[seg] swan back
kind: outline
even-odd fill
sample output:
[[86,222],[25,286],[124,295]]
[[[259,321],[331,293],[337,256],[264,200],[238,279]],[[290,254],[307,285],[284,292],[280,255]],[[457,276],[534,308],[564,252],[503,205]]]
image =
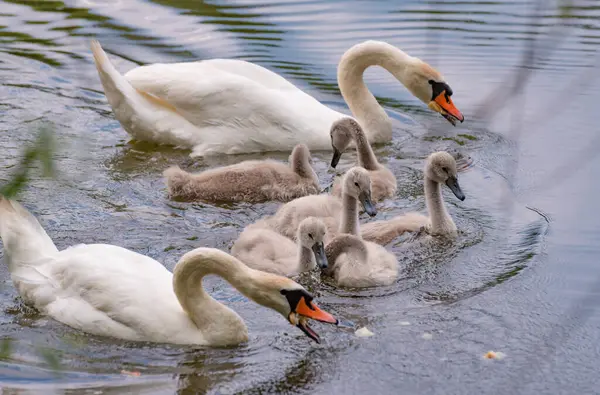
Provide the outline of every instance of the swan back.
[[360,231],[362,239],[381,245],[385,245],[406,232],[415,232],[426,226],[429,222],[429,218],[427,216],[414,212],[410,212],[388,220],[374,221],[361,225]]

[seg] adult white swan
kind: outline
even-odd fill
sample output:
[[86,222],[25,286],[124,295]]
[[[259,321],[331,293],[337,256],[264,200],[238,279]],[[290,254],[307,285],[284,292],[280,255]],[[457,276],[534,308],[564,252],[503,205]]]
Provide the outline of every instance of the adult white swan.
[[307,324],[307,318],[337,324],[334,317],[318,308],[313,302],[313,297],[301,286],[288,278],[252,269],[225,252],[210,248],[198,248],[183,255],[176,265],[172,274],[156,260],[123,248],[106,244],[78,245],[59,251],[36,219],[18,203],[0,197],[0,233],[4,246],[4,255],[14,284],[25,303],[32,305],[41,312],[65,324],[88,333],[137,341],[218,346],[237,344],[248,340],[247,328],[239,315],[210,296],[202,287],[202,277],[211,274],[221,276],[251,300],[277,311],[318,343],[320,338]]
[[[216,59],[193,62],[166,64],[154,64],[135,68],[123,75],[116,70],[98,42],[93,39],[91,46],[97,69],[107,98],[117,119],[128,133],[135,139],[192,149],[192,156],[224,153],[228,154],[271,151],[290,151],[296,144],[303,143],[311,150],[331,150],[329,131],[332,123],[345,115],[327,107],[280,76],[258,65],[240,60]],[[338,82],[340,90],[351,111],[366,132],[370,143],[390,142],[392,137],[392,122],[363,82],[363,73],[369,66],[378,65],[389,71],[414,95],[453,124],[465,118],[451,101],[452,91],[440,73],[424,62],[385,42],[367,41],[351,47],[342,57],[338,67]]]

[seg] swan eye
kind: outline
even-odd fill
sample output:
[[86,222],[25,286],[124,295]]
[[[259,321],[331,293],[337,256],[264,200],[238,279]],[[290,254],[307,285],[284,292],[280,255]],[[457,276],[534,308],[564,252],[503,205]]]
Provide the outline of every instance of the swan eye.
[[446,173],[448,173],[448,168],[446,167],[442,167],[442,170]]
[[359,187],[359,186],[358,182],[356,182],[353,184],[357,187]]
[[310,232],[308,235],[310,239],[313,239],[313,236]]

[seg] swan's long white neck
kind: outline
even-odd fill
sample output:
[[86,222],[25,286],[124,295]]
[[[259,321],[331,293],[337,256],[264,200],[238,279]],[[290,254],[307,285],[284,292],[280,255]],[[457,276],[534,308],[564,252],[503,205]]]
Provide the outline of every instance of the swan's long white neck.
[[202,287],[202,280],[204,276],[212,274],[222,277],[243,294],[252,299],[252,288],[249,284],[253,283],[253,271],[234,258],[222,252],[216,252],[208,253],[197,249],[186,253],[177,264],[173,272],[173,289],[183,309],[200,330],[204,332],[207,337],[222,337],[227,336],[229,341],[231,337],[240,336],[243,342],[243,336],[247,336],[247,329],[241,317],[232,310],[212,298]]
[[339,232],[345,234],[349,234],[354,235],[360,237],[359,231],[358,210],[358,200],[342,191],[342,216],[340,224]]
[[441,189],[441,185],[437,182],[425,176],[425,183],[424,187],[425,191],[426,203],[430,218],[431,224],[431,228],[430,230],[432,234],[445,234],[451,232],[456,231],[456,225],[447,211],[443,199]]
[[377,65],[384,68],[403,84],[407,86],[409,79],[406,67],[416,59],[391,45],[383,42],[373,41],[367,41],[351,48],[343,55],[338,67],[337,77],[340,90],[342,95],[356,118],[366,131],[369,141],[390,141],[392,136],[392,128],[391,121],[383,109],[379,104],[364,82],[363,75],[368,67]]

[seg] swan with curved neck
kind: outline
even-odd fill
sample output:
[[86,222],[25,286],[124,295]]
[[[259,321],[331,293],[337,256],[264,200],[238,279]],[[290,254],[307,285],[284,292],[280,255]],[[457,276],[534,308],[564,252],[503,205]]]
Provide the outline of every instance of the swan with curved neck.
[[336,324],[337,320],[314,304],[312,296],[301,286],[288,278],[252,269],[227,253],[211,248],[198,248],[183,255],[175,267],[173,274],[158,262],[148,257],[120,247],[105,244],[79,245],[59,251],[38,222],[29,212],[17,203],[0,197],[0,236],[3,242],[5,255],[13,282],[24,302],[62,323],[87,333],[136,341],[220,346],[239,344],[248,340],[247,328],[240,316],[231,309],[212,298],[202,287],[203,277],[213,274],[223,278],[239,291],[253,301],[280,313],[317,343],[320,337],[306,324],[309,318]]
[[285,276],[293,276],[303,272],[312,270],[317,266],[321,269],[328,268],[324,250],[324,240],[326,232],[326,226],[319,218],[309,217],[300,222],[297,232],[297,242],[295,243],[290,239],[272,230],[248,227],[242,232],[231,248],[231,254],[252,268]]
[[[371,181],[372,198],[376,202],[393,196],[397,190],[397,182],[395,177],[389,169],[379,163],[371,147],[361,126],[352,118],[347,117],[334,122],[330,131],[332,146],[334,153],[331,162],[331,167],[336,168],[340,158],[353,140],[355,143],[359,165],[368,171]],[[334,184],[331,193],[336,196],[341,195],[341,184],[338,179]]]
[[361,234],[364,239],[384,245],[390,242],[398,236],[406,232],[414,232],[420,230],[423,226],[426,233],[435,236],[456,236],[457,228],[452,218],[449,214],[445,206],[441,190],[441,184],[445,184],[459,200],[463,201],[465,196],[458,182],[456,161],[450,154],[444,151],[431,153],[426,162],[424,177],[424,188],[426,204],[429,216],[425,216],[417,213],[408,213],[391,219],[371,222],[363,225]]
[[458,121],[463,122],[464,118],[460,111],[456,108],[451,99],[453,92],[440,73],[424,62],[387,43],[378,41],[366,41],[352,47],[343,55],[338,67],[338,83],[340,90],[352,113],[368,132],[370,141],[375,142],[380,138],[391,141],[391,121],[364,82],[363,75],[367,68],[373,66],[379,66],[387,70],[415,96],[454,125]]
[[[306,143],[311,150],[330,150],[328,131],[331,124],[346,115],[329,108],[282,77],[258,65],[241,60],[217,59],[194,62],[148,65],[135,68],[123,75],[117,71],[98,42],[93,40],[91,46],[97,70],[108,101],[117,119],[132,138],[194,150],[192,156],[272,151],[290,151],[297,143]],[[344,53],[338,66],[337,80],[343,97],[356,119],[364,128],[370,143],[390,142],[392,137],[392,127],[390,119],[364,83],[363,74],[369,66],[380,66],[386,69],[415,96],[453,124],[465,119],[452,102],[452,90],[441,74],[426,63],[385,42],[366,41],[355,45]]]

